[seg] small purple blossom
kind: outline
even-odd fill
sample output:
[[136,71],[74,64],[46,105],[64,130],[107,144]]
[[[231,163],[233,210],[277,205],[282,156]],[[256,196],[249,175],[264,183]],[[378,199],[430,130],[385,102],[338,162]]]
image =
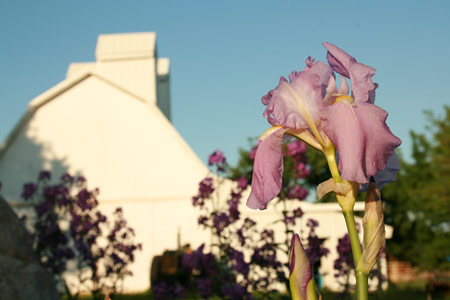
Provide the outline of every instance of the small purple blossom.
[[214,191],[215,190],[213,180],[211,177],[208,177],[204,179],[199,183],[199,191],[197,195],[192,198],[192,203],[194,206],[198,206],[203,207],[203,206],[205,202],[204,201],[209,198]]
[[75,178],[68,173],[66,173],[62,175],[61,178],[62,181],[68,183],[72,183],[74,179]]
[[227,227],[231,222],[231,221],[228,215],[227,214],[222,212],[223,213],[214,214],[213,219],[213,223],[215,230],[219,233]]
[[309,234],[307,238],[308,244],[307,248],[305,250],[308,257],[311,263],[314,264],[320,262],[320,258],[324,256],[327,256],[329,252],[329,249],[325,248],[323,244],[325,240],[320,238],[316,235],[315,228],[319,226],[319,224],[316,220],[312,219],[308,219],[307,222],[306,226],[310,228]]
[[21,197],[26,201],[32,198],[37,191],[38,189],[38,185],[34,183],[26,183],[28,184],[24,184],[23,189],[23,193],[22,191]]
[[298,185],[297,185],[293,188],[288,190],[287,196],[290,200],[291,199],[305,200],[308,195],[308,190],[305,189]]
[[300,218],[302,217],[304,213],[300,207],[296,209],[293,211],[293,213],[296,218]]
[[300,162],[296,167],[296,173],[298,174],[299,178],[306,178],[310,173],[310,171],[306,164],[304,162]]
[[40,172],[38,176],[38,181],[45,180],[49,180],[51,179],[51,175],[50,171],[44,170]]
[[248,184],[248,180],[244,177],[241,177],[237,180],[238,184],[238,188],[243,190],[247,188]]
[[293,156],[305,153],[307,149],[306,145],[305,143],[298,140],[294,140],[294,141],[288,144],[287,145],[287,153],[289,156]]
[[197,250],[191,253],[184,254],[181,262],[183,267],[190,271],[195,270],[199,272],[204,275],[211,277],[216,275],[216,261],[214,256],[210,253],[203,253],[204,245],[203,243]]
[[207,216],[199,216],[198,220],[198,224],[201,225],[206,226],[209,219]]
[[253,299],[245,286],[244,286],[234,283],[230,284],[227,284],[222,286],[222,294],[227,298],[225,299],[234,300],[239,300],[246,299],[248,300]]
[[225,157],[224,156],[222,151],[221,150],[217,150],[214,152],[209,156],[208,163],[210,166],[215,165],[220,165],[225,163],[226,161]]
[[213,289],[211,279],[207,278],[200,278],[196,280],[195,279],[194,285],[195,283],[196,290],[200,295],[202,297],[205,299],[208,299],[213,293]]
[[296,223],[296,217],[292,215],[293,216],[286,215],[284,219],[284,222],[289,225],[289,224],[291,225],[295,225]]
[[226,159],[222,151],[221,150],[217,150],[211,154],[208,159],[208,165],[216,167],[218,172],[223,172],[225,171],[226,163]]
[[244,255],[242,252],[232,248],[230,248],[229,253],[230,251],[229,255],[231,259],[232,264],[232,268],[242,275],[247,276],[250,270],[250,268],[249,264],[245,262]]
[[174,295],[175,296],[172,289],[166,282],[162,281],[158,283],[153,285],[152,286],[151,290],[152,288],[153,295],[156,300],[163,300],[174,299]]

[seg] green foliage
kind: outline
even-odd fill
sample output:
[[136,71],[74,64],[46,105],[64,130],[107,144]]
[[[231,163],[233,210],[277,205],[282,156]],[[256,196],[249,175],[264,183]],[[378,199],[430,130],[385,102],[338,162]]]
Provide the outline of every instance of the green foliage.
[[394,234],[392,240],[388,241],[387,251],[402,260],[411,261],[414,265],[427,270],[441,269],[450,270],[450,141],[450,107],[446,106],[444,110],[445,116],[440,119],[430,112],[426,113],[428,117],[427,135],[422,133],[410,132],[413,144],[412,151],[412,161],[407,161],[400,155],[401,169],[397,177],[397,182],[386,186],[383,190],[383,197],[386,202],[386,223],[394,227]]

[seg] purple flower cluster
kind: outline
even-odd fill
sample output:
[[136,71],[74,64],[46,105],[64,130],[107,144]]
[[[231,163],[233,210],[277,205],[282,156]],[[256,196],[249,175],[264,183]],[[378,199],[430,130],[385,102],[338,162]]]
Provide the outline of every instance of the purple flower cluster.
[[[275,282],[287,283],[286,275],[289,271],[288,266],[280,262],[277,257],[277,251],[288,251],[290,238],[297,220],[303,216],[303,212],[300,207],[291,211],[283,211],[283,217],[278,220],[286,225],[286,246],[275,242],[274,231],[270,229],[258,230],[255,222],[249,218],[241,219],[241,214],[239,210],[243,192],[248,188],[248,180],[243,176],[236,176],[235,183],[224,206],[218,207],[218,203],[223,203],[222,199],[215,199],[216,195],[214,191],[219,189],[215,184],[220,184],[223,180],[214,181],[210,176],[200,182],[198,194],[192,198],[192,204],[202,212],[197,221],[201,226],[210,230],[214,238],[214,243],[211,248],[217,247],[216,255],[203,253],[203,246],[193,253],[185,254],[182,261],[184,267],[192,277],[191,282],[184,286],[189,289],[194,289],[201,297],[206,298],[213,294],[228,299],[251,299],[250,289],[264,289],[268,292]],[[301,187],[309,171],[306,164],[306,145],[302,142],[294,141],[286,145],[285,154],[292,170],[291,174],[296,174],[291,179],[285,181],[284,192],[285,197],[280,197],[280,201],[287,201],[287,198],[304,200],[308,194],[307,190]],[[217,164],[224,166],[219,170],[224,174],[228,171],[225,164],[226,159],[221,151],[216,151],[209,158],[210,165],[216,168]],[[313,229],[313,234],[310,238],[311,251],[314,255],[317,251],[317,256],[326,254],[327,250],[321,246],[323,241],[317,237]],[[244,253],[249,253],[249,257],[245,257]]]
[[307,224],[307,228],[308,226],[310,230],[307,239],[308,243],[307,247],[305,251],[311,264],[314,265],[320,262],[321,257],[328,255],[330,249],[323,247],[324,240],[318,237],[315,232],[315,228],[319,226],[319,224],[316,220],[312,219],[308,219]]
[[134,262],[135,256],[135,252],[138,250],[142,250],[142,244],[135,244],[130,242],[135,235],[133,228],[129,227],[127,222],[123,215],[123,210],[119,207],[113,212],[113,226],[110,232],[107,236],[108,244],[104,249],[105,253],[105,258],[104,265],[106,268],[106,275],[115,277],[117,279],[123,279],[125,276],[133,274],[126,268],[130,263]]
[[287,195],[288,198],[291,199],[305,200],[308,195],[308,190],[305,189],[298,185],[296,185],[292,188],[288,188]]
[[210,278],[199,278],[194,281],[195,289],[199,294],[202,298],[207,299],[213,294],[213,286],[212,279]]
[[307,167],[306,154],[307,148],[305,143],[296,139],[291,142],[292,143],[287,144],[283,150],[283,154],[284,160],[288,162],[288,164],[286,167],[290,169],[290,173],[292,177],[286,180],[283,184],[282,190],[284,190],[287,198],[290,199],[305,200],[308,195],[308,190],[302,187],[304,180],[309,174],[309,168]]
[[[33,247],[40,257],[43,265],[54,274],[57,281],[63,282],[62,273],[66,271],[68,260],[74,260],[80,273],[89,268],[91,277],[85,280],[91,281],[94,287],[93,294],[98,294],[104,287],[113,292],[117,291],[119,281],[129,274],[128,266],[134,259],[134,252],[140,249],[141,245],[133,243],[134,232],[127,224],[119,208],[114,214],[114,228],[109,228],[107,217],[98,210],[98,202],[97,197],[99,190],[88,190],[86,180],[83,176],[73,176],[67,173],[61,176],[59,182],[53,184],[49,183],[53,175],[48,171],[39,172],[37,183],[25,183],[22,194],[23,199],[31,202],[34,206],[35,215],[32,219],[31,233],[33,238]],[[100,246],[99,239],[103,232],[109,231],[107,245]],[[68,223],[68,228],[62,227],[62,223]],[[101,268],[106,272],[99,272]]]
[[[245,278],[249,272],[249,264],[245,262],[244,256],[241,251],[228,247],[226,256],[230,258],[230,268],[229,270],[223,257],[218,259],[211,253],[204,253],[204,245],[201,245],[197,250],[191,253],[185,253],[182,258],[182,266],[190,275],[190,279],[185,283],[186,287],[195,290],[198,295],[204,299],[208,299],[213,295],[220,295],[227,299],[252,299],[247,286],[246,281],[237,282],[236,275],[241,273]],[[233,271],[238,273],[233,273]]]
[[228,255],[231,261],[231,265],[234,270],[239,273],[245,276],[245,277],[248,276],[250,269],[250,265],[245,260],[243,252],[240,251],[230,247],[228,253],[229,251]]
[[180,284],[174,285],[172,285],[164,281],[162,281],[152,286],[152,290],[154,298],[157,300],[181,299],[185,298],[185,291],[183,287],[184,286],[178,285]]
[[271,267],[276,269],[281,265],[277,258],[277,249],[274,238],[274,231],[265,229],[261,233],[261,239],[260,239],[262,246],[255,248],[251,260],[252,262],[261,267]]
[[250,234],[254,232],[256,230],[255,228],[256,222],[249,218],[245,218],[243,222],[241,227],[240,227],[236,230],[236,234],[238,238],[240,246],[243,247],[246,245],[251,238]]
[[298,219],[302,217],[304,213],[300,207],[298,207],[298,208],[292,211],[292,213],[290,213],[286,211],[284,213],[284,222],[287,226],[292,225],[292,226],[296,225],[296,219]]
[[[202,298],[207,299],[214,294],[214,284],[213,279],[217,277],[219,269],[219,265],[214,255],[210,253],[204,253],[204,243],[197,250],[191,253],[185,253],[181,260],[181,264],[186,273],[190,275],[188,281],[184,283],[187,287],[195,290]],[[165,299],[171,299],[173,298],[163,298]],[[162,298],[155,298],[158,299],[164,299]]]
[[226,159],[222,151],[218,149],[209,156],[208,161],[208,165],[211,167],[215,167],[217,171],[217,172],[221,173],[225,171],[226,165]]
[[21,197],[26,201],[32,198],[36,192],[38,188],[38,186],[34,183],[26,183],[23,188],[23,193],[22,191]]
[[[214,234],[219,236],[223,234],[226,229],[240,219],[240,214],[239,207],[242,198],[242,194],[248,186],[248,182],[246,178],[242,177],[236,180],[236,187],[230,192],[230,198],[226,201],[227,206],[227,210],[220,211],[213,207],[213,194],[216,189],[213,178],[211,177],[205,177],[199,184],[199,189],[197,195],[193,196],[192,203],[194,207],[198,207],[206,213],[198,218],[198,224],[206,228],[210,228],[214,233]],[[226,172],[225,165],[225,158],[220,150],[218,150],[211,154],[209,160],[211,164],[216,166],[219,164],[223,165],[222,172]]]
[[338,281],[343,288],[342,296],[349,295],[350,289],[356,288],[350,284],[349,279],[350,272],[353,270],[354,266],[351,247],[350,239],[348,234],[345,234],[343,237],[338,239],[338,243],[337,247],[338,257],[334,262],[334,270],[337,272],[333,275]]
[[205,200],[209,199],[211,195],[214,191],[215,190],[213,180],[211,177],[206,177],[206,178],[202,180],[199,184],[199,190],[197,195],[192,198],[192,202],[193,206],[199,206],[201,209],[205,204]]
[[230,283],[228,284],[224,284],[221,289],[222,295],[223,295],[225,299],[234,300],[239,300],[243,299],[252,300],[253,298],[245,286],[235,283]]
[[213,222],[214,230],[219,234],[221,234],[224,229],[230,225],[230,220],[229,215],[224,212],[220,212],[222,213],[217,213],[213,214]]
[[216,267],[216,260],[213,254],[209,253],[203,253],[204,247],[203,243],[197,250],[192,253],[185,254],[182,259],[182,266],[190,272],[194,271],[194,273],[208,277],[213,277],[217,274]]

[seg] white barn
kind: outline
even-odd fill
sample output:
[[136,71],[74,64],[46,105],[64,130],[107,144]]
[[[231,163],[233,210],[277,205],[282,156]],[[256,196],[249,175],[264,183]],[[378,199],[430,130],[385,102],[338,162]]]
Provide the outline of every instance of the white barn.
[[[178,232],[182,243],[190,243],[194,249],[210,239],[209,233],[197,227],[198,212],[191,204],[191,198],[197,191],[199,181],[208,174],[208,170],[172,125],[170,113],[170,78],[169,59],[156,57],[156,33],[140,33],[99,35],[95,62],[73,63],[68,68],[66,79],[38,96],[30,102],[27,110],[0,149],[0,180],[3,184],[2,194],[16,210],[26,205],[19,199],[24,182],[34,181],[39,171],[45,168],[58,176],[65,172],[80,173],[87,178],[90,188],[100,187],[100,208],[108,215],[118,206],[122,206],[126,218],[136,232],[136,241],[142,243],[143,247],[131,269],[134,275],[125,280],[124,289],[128,292],[144,291],[150,287],[150,266],[152,258],[167,249],[176,249],[178,245]],[[336,257],[337,240],[346,232],[345,223],[337,204],[314,205],[302,202],[305,220],[311,217],[319,220],[318,236],[328,238],[326,244],[332,252],[322,264],[321,273],[326,273],[323,280],[326,287],[335,288],[333,273],[333,261]],[[243,213],[259,221],[264,226],[274,220],[274,211],[256,212],[242,206]],[[388,235],[393,231],[387,229]]]
[[156,33],[142,33],[103,35],[99,36],[96,52],[96,62],[74,63],[69,66],[66,79],[43,93],[31,101],[25,114],[3,144],[0,154],[0,179],[3,184],[2,194],[14,206],[21,206],[20,195],[24,182],[34,181],[39,171],[46,168],[59,177],[63,172],[80,173],[86,177],[91,188],[99,187],[101,208],[106,212],[112,212],[117,205],[123,207],[125,216],[137,233],[136,240],[144,245],[132,268],[134,276],[125,282],[126,291],[146,290],[149,286],[149,271],[152,256],[168,248],[176,249],[178,231],[184,241],[207,239],[206,233],[197,229],[196,212],[191,204],[191,197],[196,193],[199,181],[207,174],[208,170],[170,123],[169,59],[156,57]]

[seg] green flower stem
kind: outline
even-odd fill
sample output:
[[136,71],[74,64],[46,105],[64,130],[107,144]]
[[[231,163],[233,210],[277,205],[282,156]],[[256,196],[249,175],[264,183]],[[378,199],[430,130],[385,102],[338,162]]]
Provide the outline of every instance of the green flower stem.
[[[357,286],[356,292],[358,300],[368,300],[368,276],[357,270],[356,267],[361,257],[361,246],[356,227],[353,211],[355,200],[356,191],[352,188],[353,192],[349,193],[346,196],[336,195],[338,202],[342,209],[350,240],[352,250]],[[335,147],[330,143],[324,150],[324,152],[328,165],[333,178],[336,183],[342,183],[343,181],[340,176],[337,165],[335,155]]]
[[332,177],[336,183],[340,183],[342,182],[337,165],[335,155],[335,149],[334,145],[330,143],[324,150],[324,153],[330,170]]
[[[361,248],[353,213],[353,210],[349,211],[343,211],[343,213],[347,227],[351,245],[353,257],[354,264],[356,267],[361,257]],[[356,289],[357,299],[360,300],[368,300],[368,276],[355,268],[356,281],[357,285]]]

